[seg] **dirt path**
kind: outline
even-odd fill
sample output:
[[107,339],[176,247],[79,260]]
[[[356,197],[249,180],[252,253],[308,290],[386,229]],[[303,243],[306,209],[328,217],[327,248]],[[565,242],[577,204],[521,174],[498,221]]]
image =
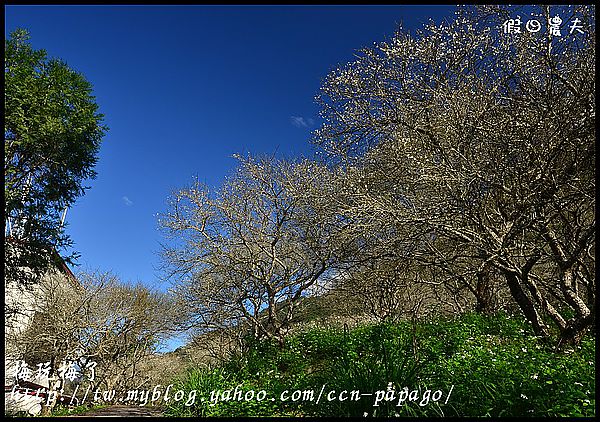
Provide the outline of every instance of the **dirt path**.
[[158,417],[162,416],[161,410],[145,407],[135,406],[115,405],[99,409],[76,415],[72,415],[72,417]]

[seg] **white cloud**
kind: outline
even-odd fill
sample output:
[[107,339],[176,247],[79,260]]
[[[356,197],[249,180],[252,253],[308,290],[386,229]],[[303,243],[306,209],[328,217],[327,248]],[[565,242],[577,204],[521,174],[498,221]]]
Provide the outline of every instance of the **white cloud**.
[[313,126],[315,122],[312,118],[309,118],[305,119],[304,117],[300,116],[291,116],[291,119],[290,117],[291,122],[294,126],[299,127],[305,128]]
[[127,196],[123,196],[122,199],[124,204],[129,207],[133,205],[134,204]]

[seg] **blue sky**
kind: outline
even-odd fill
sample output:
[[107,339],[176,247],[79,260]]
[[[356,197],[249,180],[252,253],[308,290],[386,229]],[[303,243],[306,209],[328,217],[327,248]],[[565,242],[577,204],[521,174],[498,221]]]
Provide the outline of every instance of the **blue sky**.
[[195,174],[208,185],[217,186],[234,167],[233,153],[277,153],[283,156],[312,155],[313,150],[309,142],[310,133],[319,123],[317,107],[313,100],[322,80],[332,68],[352,60],[356,50],[391,37],[400,22],[408,29],[419,27],[430,18],[437,22],[453,14],[454,6],[85,6],[5,6],[5,36],[18,27],[30,30],[33,48],[46,49],[50,57],[59,57],[89,80],[109,131],[102,144],[97,167],[98,177],[89,182],[90,190],[67,212],[68,231],[80,256],[78,269],[110,270],[125,280],[165,289],[167,285],[159,280],[159,242],[164,240],[157,228],[156,214],[165,211],[169,192],[189,184]]

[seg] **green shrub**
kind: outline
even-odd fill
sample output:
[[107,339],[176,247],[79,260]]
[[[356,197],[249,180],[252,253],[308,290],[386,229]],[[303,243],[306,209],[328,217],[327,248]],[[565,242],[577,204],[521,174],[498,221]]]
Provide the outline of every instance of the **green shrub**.
[[[469,416],[595,416],[595,345],[593,337],[588,337],[575,349],[557,352],[534,336],[529,325],[520,318],[504,314],[490,316],[467,314],[459,317],[417,322],[365,325],[352,330],[329,329],[313,329],[289,337],[282,348],[274,342],[263,341],[250,343],[249,352],[234,357],[213,370],[192,370],[177,386],[187,392],[197,390],[199,399],[191,406],[173,402],[167,407],[167,416]],[[243,394],[251,390],[265,392],[265,400],[247,400],[211,401],[211,392],[233,392],[236,387]],[[356,400],[315,400],[321,391],[328,392],[356,391],[367,394]],[[288,394],[313,390],[313,400],[280,401],[281,392]]]

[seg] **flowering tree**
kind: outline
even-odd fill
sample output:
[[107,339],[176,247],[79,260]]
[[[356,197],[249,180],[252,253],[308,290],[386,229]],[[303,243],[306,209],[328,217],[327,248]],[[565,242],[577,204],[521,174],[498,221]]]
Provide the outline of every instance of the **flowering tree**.
[[[318,98],[324,123],[314,134],[314,142],[325,150],[330,161],[346,170],[349,195],[339,210],[346,218],[360,221],[365,232],[382,234],[400,259],[408,256],[445,276],[446,286],[464,286],[484,307],[490,280],[503,279],[503,286],[540,336],[549,336],[546,315],[560,331],[561,341],[577,341],[594,322],[595,174],[595,27],[593,6],[555,8],[508,8],[500,7],[460,8],[453,22],[427,25],[414,36],[401,30],[390,40],[361,51],[356,60],[328,74]],[[556,15],[563,15],[560,37],[555,30],[505,33],[506,22],[527,12],[537,23],[557,23]]]
[[321,166],[306,160],[295,163],[267,158],[242,158],[235,174],[227,180],[220,189],[212,193],[198,182],[175,193],[171,198],[169,212],[161,217],[160,223],[173,242],[165,247],[163,254],[169,275],[175,278],[179,294],[189,306],[192,326],[203,330],[248,325],[256,338],[273,338],[282,342],[300,300],[311,289],[331,273],[341,246],[333,246],[330,240],[331,224],[309,205],[304,192],[311,192],[323,181],[327,171]]
[[141,371],[142,363],[152,355],[160,340],[172,333],[176,321],[180,316],[177,306],[169,295],[149,290],[146,286],[125,284],[112,274],[99,272],[78,274],[78,279],[65,279],[64,275],[57,272],[43,278],[39,284],[35,301],[30,303],[32,319],[29,324],[12,329],[7,326],[5,344],[6,354],[34,365],[48,363],[48,375],[58,380],[59,384],[49,386],[60,390],[65,386],[65,373],[60,372],[64,362],[75,362],[82,370],[89,363],[94,362],[95,379],[90,381],[95,386],[109,390],[115,388],[138,388],[148,380],[147,375]]

